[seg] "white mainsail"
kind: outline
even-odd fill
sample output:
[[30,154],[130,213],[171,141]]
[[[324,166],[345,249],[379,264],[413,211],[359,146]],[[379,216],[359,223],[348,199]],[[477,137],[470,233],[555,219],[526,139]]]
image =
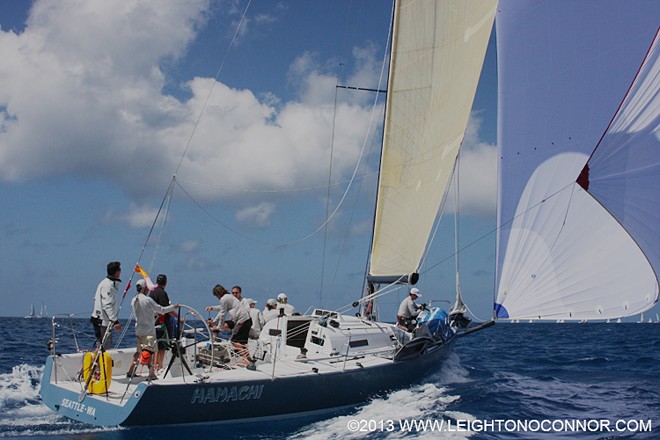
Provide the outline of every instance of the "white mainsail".
[[449,183],[457,153],[463,139],[480,74],[496,10],[496,0],[460,0],[452,1],[419,0],[397,2],[395,16],[379,187],[369,273],[369,278],[378,282],[410,281],[407,276],[417,272],[440,205]]
[[[500,0],[497,22],[499,79],[498,146],[500,150],[497,277],[495,308],[498,317],[561,319],[606,319],[637,314],[652,307],[658,299],[658,253],[657,226],[660,222],[660,158],[657,48],[648,51],[658,29],[660,2],[638,2],[633,8],[621,1],[602,1],[597,9],[582,2],[564,1],[519,2]],[[600,140],[600,146],[589,163],[590,179],[589,192],[575,182]],[[638,70],[644,59],[646,67]]]

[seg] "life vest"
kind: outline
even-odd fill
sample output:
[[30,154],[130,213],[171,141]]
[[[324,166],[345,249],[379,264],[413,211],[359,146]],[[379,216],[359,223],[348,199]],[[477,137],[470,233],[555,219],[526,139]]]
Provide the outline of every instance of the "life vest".
[[[83,376],[86,383],[88,382],[87,390],[93,394],[102,394],[108,392],[112,377],[112,360],[110,354],[102,351],[99,355],[96,367],[93,371],[92,366],[94,362],[95,354],[92,352],[88,352],[84,354],[83,363]],[[91,380],[90,375],[92,375]]]

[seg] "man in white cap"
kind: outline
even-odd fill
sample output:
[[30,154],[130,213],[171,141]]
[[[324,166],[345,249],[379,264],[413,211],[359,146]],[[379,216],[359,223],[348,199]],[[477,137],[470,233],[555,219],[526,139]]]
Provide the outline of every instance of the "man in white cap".
[[261,311],[254,306],[258,301],[247,297],[246,301],[249,305],[248,311],[252,320],[252,326],[249,332],[249,337],[252,339],[258,339],[262,328],[265,323],[265,320]]
[[295,313],[295,308],[290,304],[288,304],[288,299],[287,295],[283,293],[279,293],[277,296],[278,308],[278,310],[283,310],[284,315],[291,316]]
[[278,317],[279,313],[278,308],[278,304],[276,300],[272,298],[270,298],[266,301],[266,305],[263,311],[263,317],[266,323],[267,322]]
[[137,337],[137,349],[127,375],[129,377],[133,377],[138,358],[143,350],[147,350],[150,354],[144,358],[148,360],[149,374],[149,379],[157,379],[155,372],[155,367],[151,356],[155,351],[156,331],[154,324],[154,320],[156,316],[169,313],[179,307],[179,304],[174,304],[163,307],[148,295],[147,282],[143,279],[139,279],[136,284],[137,295],[133,299],[131,303],[135,317],[135,334]]
[[417,317],[423,307],[416,304],[415,300],[422,296],[418,288],[410,288],[409,294],[400,304],[397,314],[397,325],[407,331],[412,331],[415,323],[414,321]]

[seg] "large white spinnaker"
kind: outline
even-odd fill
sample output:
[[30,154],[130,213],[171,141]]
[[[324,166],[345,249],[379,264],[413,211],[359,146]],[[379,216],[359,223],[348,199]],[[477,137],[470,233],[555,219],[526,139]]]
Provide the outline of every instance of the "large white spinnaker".
[[[650,192],[642,188],[650,181],[660,181],[658,170],[658,73],[652,69],[642,77],[636,75],[657,32],[660,2],[638,2],[633,9],[624,1],[602,1],[597,8],[585,3],[563,0],[526,2],[501,0],[497,20],[499,91],[498,133],[499,162],[497,286],[495,308],[496,316],[521,319],[603,319],[634,315],[652,307],[658,298],[658,282],[647,249],[657,254],[660,198],[657,182]],[[606,148],[592,156],[589,193],[575,181],[601,139],[614,141],[611,150],[620,154],[616,159]],[[645,181],[640,181],[634,170],[642,160],[652,167],[643,173]],[[617,164],[610,174],[598,157],[609,157]],[[629,193],[639,191],[639,197],[650,204],[645,207]],[[629,87],[635,76],[646,85]],[[621,139],[631,144],[618,149]],[[641,245],[644,240],[654,243],[649,246]],[[624,98],[632,104],[623,104],[617,113]],[[634,228],[642,232],[634,238]]]
[[415,282],[407,276],[417,272],[440,205],[450,180],[457,153],[463,139],[491,32],[496,8],[496,0],[458,0],[450,1],[418,0],[396,2],[383,147],[369,274],[369,280],[376,282]]
[[654,41],[626,97],[607,131],[599,143],[582,174],[580,182],[614,217],[625,229],[644,254],[655,273],[656,281],[655,290],[645,288],[641,311],[649,310],[658,299],[658,288],[657,279],[660,274],[660,70],[660,28],[658,28]]

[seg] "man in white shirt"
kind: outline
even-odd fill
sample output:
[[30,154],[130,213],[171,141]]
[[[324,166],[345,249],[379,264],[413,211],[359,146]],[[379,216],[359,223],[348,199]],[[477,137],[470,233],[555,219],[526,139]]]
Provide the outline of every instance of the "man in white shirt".
[[[180,305],[176,304],[163,307],[149,296],[145,279],[139,279],[136,284],[136,289],[138,293],[133,299],[131,303],[134,313],[136,322],[135,327],[135,333],[137,337],[137,351],[134,357],[134,361],[129,369],[128,376],[132,377],[134,373],[134,369],[138,358],[145,349],[153,354],[155,349],[156,333],[154,318],[159,315],[168,313],[175,310]],[[150,355],[149,358],[149,379],[155,379],[154,366]]]
[[415,300],[422,296],[418,288],[410,288],[409,295],[401,302],[397,314],[397,325],[407,331],[412,331],[416,323],[415,320],[419,314],[423,306],[416,305]]
[[[213,288],[213,294],[221,303],[217,306],[207,306],[205,311],[218,310],[217,316],[211,323],[213,330],[218,330],[224,326],[233,332],[230,339],[237,351],[246,361],[246,366],[249,361],[249,356],[247,350],[247,343],[252,322],[248,309],[243,306],[240,301],[232,295],[222,286],[218,284]],[[229,314],[230,319],[225,321],[226,314]]]
[[290,304],[288,304],[288,299],[287,295],[283,293],[279,293],[277,296],[278,308],[284,310],[284,314],[288,316],[292,316],[295,312],[295,308]]
[[232,287],[231,292],[234,297],[247,309],[249,309],[249,306],[248,299],[244,297],[242,297],[242,287],[237,285]]
[[276,300],[272,298],[270,298],[266,301],[266,305],[263,311],[263,317],[266,323],[267,322],[278,317],[279,313],[278,304]]
[[103,349],[107,349],[112,343],[112,332],[110,331],[104,341],[103,340],[109,326],[113,326],[116,331],[121,331],[121,325],[118,320],[119,305],[116,298],[118,290],[118,286],[121,281],[119,278],[121,274],[121,263],[116,261],[107,264],[107,277],[100,282],[97,288],[94,299],[94,308],[90,320],[94,329],[99,348],[103,342]]
[[249,337],[252,339],[258,339],[261,331],[265,323],[265,320],[261,311],[255,307],[257,301],[248,298],[247,302],[250,308],[248,309],[252,322],[252,326],[250,330]]

